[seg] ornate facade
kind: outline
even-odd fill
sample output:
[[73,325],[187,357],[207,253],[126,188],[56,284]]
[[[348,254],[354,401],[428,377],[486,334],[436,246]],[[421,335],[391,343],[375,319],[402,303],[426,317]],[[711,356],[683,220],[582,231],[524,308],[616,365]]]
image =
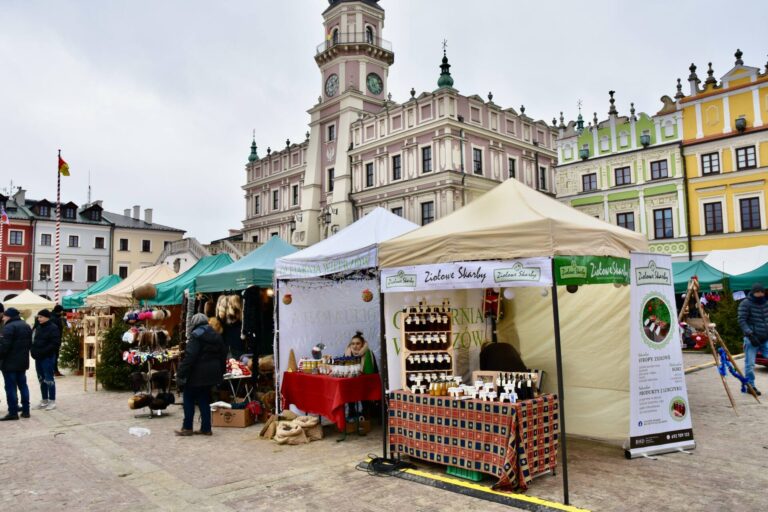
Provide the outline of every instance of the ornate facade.
[[445,51],[436,89],[418,94],[412,88],[409,99],[398,104],[386,88],[390,66],[395,62],[391,44],[381,37],[384,25],[384,11],[375,0],[331,0],[323,15],[325,39],[317,48],[315,60],[320,70],[321,95],[310,109],[310,129],[301,143],[286,142],[285,148],[260,158],[254,141],[246,168],[244,240],[261,242],[276,234],[297,246],[308,246],[336,232],[379,205],[418,224],[426,224],[457,209],[505,179],[516,178],[543,191],[554,194],[555,128],[526,115],[524,106],[517,110],[496,105],[490,92],[486,98],[461,95],[455,87]]

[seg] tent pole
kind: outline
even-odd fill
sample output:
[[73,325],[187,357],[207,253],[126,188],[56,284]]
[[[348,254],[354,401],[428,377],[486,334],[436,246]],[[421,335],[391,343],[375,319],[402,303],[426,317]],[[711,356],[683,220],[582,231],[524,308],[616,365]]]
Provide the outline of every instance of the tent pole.
[[560,441],[562,457],[563,469],[562,473],[564,504],[569,505],[568,472],[566,438],[565,409],[564,390],[560,325],[558,295],[557,285],[555,276],[554,257],[552,260],[552,273],[553,277],[552,292],[552,302],[555,340],[556,362],[558,386],[558,393],[560,412],[559,416],[560,422]]
[[379,280],[379,299],[380,305],[379,309],[380,317],[380,353],[381,361],[380,368],[382,383],[381,417],[382,425],[382,458],[387,459],[388,429],[388,414],[387,399],[388,377],[387,350],[386,325],[385,314],[385,306],[384,302],[385,294],[381,292],[381,284]]
[[274,383],[276,394],[276,398],[275,411],[279,414],[282,412],[281,407],[279,380],[279,343],[280,339],[279,320],[279,305],[278,300],[280,280],[275,278],[275,280],[273,291],[273,320],[274,324],[273,329],[274,334],[273,345],[273,352],[275,360]]

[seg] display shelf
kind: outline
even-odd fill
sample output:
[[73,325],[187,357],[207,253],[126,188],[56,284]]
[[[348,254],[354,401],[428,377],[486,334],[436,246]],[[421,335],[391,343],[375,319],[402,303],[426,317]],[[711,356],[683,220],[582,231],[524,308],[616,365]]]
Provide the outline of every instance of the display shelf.
[[[446,299],[439,305],[428,305],[420,302],[418,306],[404,307],[400,318],[400,327],[402,344],[401,357],[401,385],[404,390],[410,390],[408,379],[409,375],[421,373],[434,373],[452,375],[455,362],[452,335],[452,317],[450,302]],[[449,361],[417,362],[413,361],[413,357],[409,360],[409,356],[428,357],[429,355],[447,357]]]

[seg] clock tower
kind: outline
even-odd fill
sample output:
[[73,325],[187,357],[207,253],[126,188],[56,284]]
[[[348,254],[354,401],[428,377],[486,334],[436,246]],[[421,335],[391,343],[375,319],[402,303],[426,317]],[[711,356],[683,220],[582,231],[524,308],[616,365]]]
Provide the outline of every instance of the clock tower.
[[351,145],[350,127],[366,112],[377,112],[387,101],[387,80],[389,67],[395,60],[390,43],[382,38],[384,23],[384,11],[377,0],[329,0],[329,6],[323,13],[323,39],[316,49],[315,60],[321,72],[320,93],[317,104],[310,109],[310,141],[307,157],[307,166],[302,194],[300,219],[296,219],[298,244],[305,240],[310,243],[326,238],[338,230],[354,222],[352,205],[349,199],[352,188],[352,177],[347,152]]

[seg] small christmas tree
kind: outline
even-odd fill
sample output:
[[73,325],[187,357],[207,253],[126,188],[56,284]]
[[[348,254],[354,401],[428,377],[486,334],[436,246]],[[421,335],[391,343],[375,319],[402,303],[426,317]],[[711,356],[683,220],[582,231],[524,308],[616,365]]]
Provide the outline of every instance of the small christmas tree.
[[101,334],[101,338],[100,359],[97,363],[96,373],[98,381],[103,385],[105,389],[116,390],[125,390],[130,389],[130,383],[129,376],[134,370],[129,364],[124,361],[122,355],[126,346],[122,341],[122,335],[130,327],[121,321],[115,321],[112,326]]
[[711,321],[716,324],[716,328],[721,337],[732,354],[739,354],[743,352],[743,333],[739,327],[737,318],[738,312],[739,302],[735,301],[726,279],[722,294],[722,298],[710,315]]

